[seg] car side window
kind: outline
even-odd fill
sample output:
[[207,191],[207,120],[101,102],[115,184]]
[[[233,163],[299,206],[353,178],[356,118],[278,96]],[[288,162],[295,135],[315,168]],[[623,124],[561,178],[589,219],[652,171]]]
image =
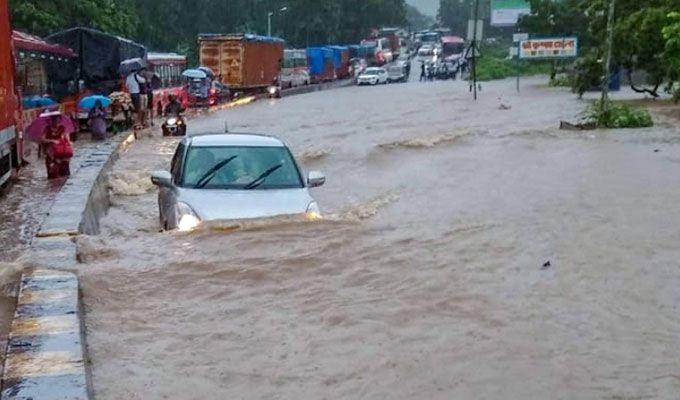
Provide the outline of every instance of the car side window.
[[174,184],[179,184],[181,179],[182,165],[183,158],[185,150],[185,145],[182,143],[180,143],[173,157],[171,164],[171,172]]

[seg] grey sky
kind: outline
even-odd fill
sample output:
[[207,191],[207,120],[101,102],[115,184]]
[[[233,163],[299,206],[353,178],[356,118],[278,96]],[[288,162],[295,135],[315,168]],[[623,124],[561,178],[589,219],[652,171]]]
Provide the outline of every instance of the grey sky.
[[423,13],[434,17],[437,13],[439,6],[439,0],[407,0],[407,3],[412,5],[416,7]]

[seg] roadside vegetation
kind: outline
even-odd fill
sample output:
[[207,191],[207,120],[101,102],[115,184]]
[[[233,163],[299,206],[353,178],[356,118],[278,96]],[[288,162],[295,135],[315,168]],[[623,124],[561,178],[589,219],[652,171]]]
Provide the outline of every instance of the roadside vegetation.
[[610,102],[607,110],[603,109],[601,101],[594,101],[586,112],[586,121],[594,123],[597,127],[604,128],[643,128],[653,126],[653,120],[648,110],[634,107],[624,103]]
[[[487,81],[497,79],[502,79],[516,76],[518,72],[518,65],[516,60],[508,58],[508,46],[496,45],[487,45],[482,47],[481,52],[481,56],[477,61],[477,81]],[[521,76],[546,75],[550,73],[552,68],[550,62],[533,62],[529,63],[524,61],[520,63],[519,70]]]
[[300,0],[274,1],[264,0],[96,0],[9,0],[14,28],[42,36],[75,26],[86,26],[133,39],[157,51],[179,51],[195,61],[196,38],[199,33],[248,33],[267,34],[267,13],[272,12],[272,34],[286,38],[289,45],[296,47],[334,43],[355,43],[366,36],[372,28],[383,26],[425,25],[430,21],[413,8],[407,9],[405,0],[354,0],[336,1]]

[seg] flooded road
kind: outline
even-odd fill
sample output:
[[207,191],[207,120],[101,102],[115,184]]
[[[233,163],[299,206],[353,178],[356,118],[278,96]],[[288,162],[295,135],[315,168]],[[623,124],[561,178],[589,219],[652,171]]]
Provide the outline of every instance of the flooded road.
[[147,137],[134,145],[118,162],[112,174],[113,208],[103,222],[102,236],[78,238],[89,350],[97,399],[345,399],[467,399],[584,399],[673,398],[680,390],[680,272],[679,268],[680,208],[674,206],[680,197],[680,132],[672,121],[660,121],[655,129],[580,133],[557,131],[558,119],[572,119],[584,106],[568,92],[538,87],[536,80],[527,80],[520,96],[514,94],[514,80],[486,84],[476,105],[462,82],[357,87],[309,94],[223,111],[189,124],[193,132],[221,131],[226,118],[232,131],[275,133],[288,141],[305,168],[325,171],[328,185],[312,191],[328,219],[313,223],[277,222],[244,224],[240,230],[201,230],[189,234],[159,232],[155,189],[147,182],[150,171],[167,167],[177,140]]

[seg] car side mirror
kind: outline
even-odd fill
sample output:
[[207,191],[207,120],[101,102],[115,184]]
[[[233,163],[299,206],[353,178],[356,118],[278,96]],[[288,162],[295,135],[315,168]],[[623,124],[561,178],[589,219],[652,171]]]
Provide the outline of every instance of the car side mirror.
[[170,172],[166,171],[156,171],[152,173],[151,178],[152,183],[157,186],[169,188],[174,186],[172,180],[172,176]]
[[308,175],[307,182],[309,187],[313,188],[315,187],[319,187],[325,184],[326,179],[323,173],[316,171],[310,171]]

